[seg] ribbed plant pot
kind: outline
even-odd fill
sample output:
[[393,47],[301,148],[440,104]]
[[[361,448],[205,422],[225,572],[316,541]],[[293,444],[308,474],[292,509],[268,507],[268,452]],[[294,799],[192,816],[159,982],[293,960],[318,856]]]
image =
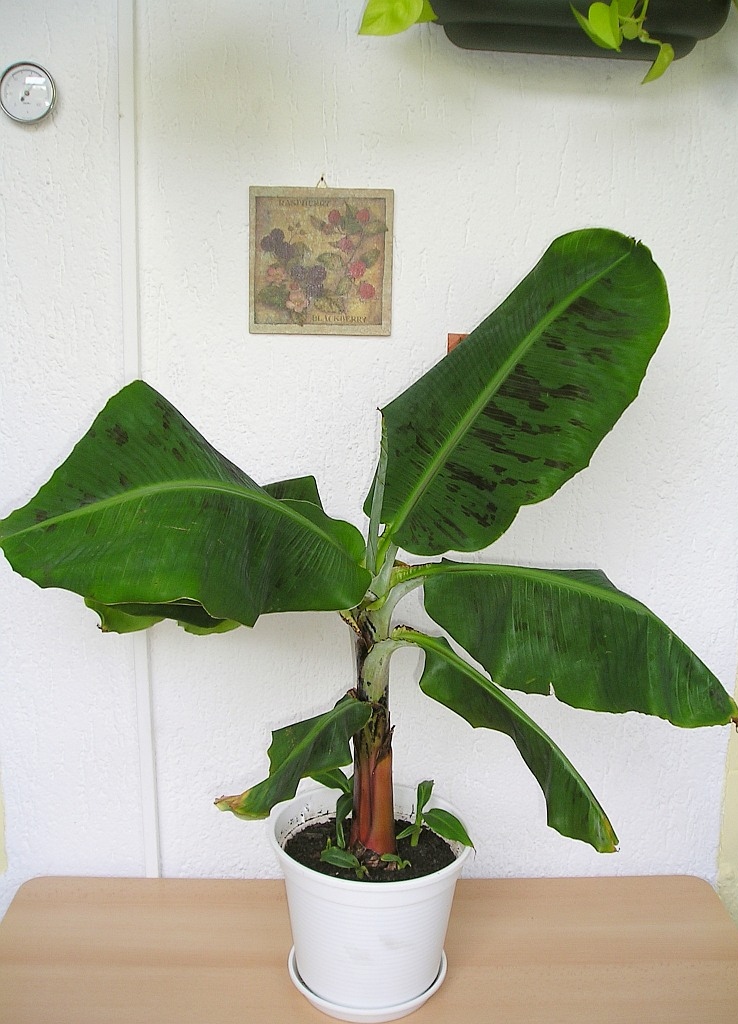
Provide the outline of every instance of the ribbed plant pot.
[[[624,42],[620,53],[597,47],[576,23],[568,0],[432,0],[432,5],[450,41],[463,48],[514,52],[629,59],[653,61],[656,48],[635,40]],[[697,41],[717,33],[725,24],[732,0],[650,0],[646,22],[647,28],[652,37],[672,44],[677,58],[684,56],[693,49]],[[572,0],[579,11],[585,16],[592,0]]]
[[[413,1012],[435,992],[443,981],[446,966],[443,946],[456,882],[471,848],[455,847],[456,861],[434,874],[406,881],[378,883],[337,879],[311,870],[289,857],[283,850],[284,843],[307,823],[328,819],[335,811],[337,791],[321,788],[305,792],[290,801],[276,806],[271,813],[269,836],[284,876],[294,945],[287,962],[293,982],[311,1003],[328,1015],[347,1021],[379,1022],[393,1020]],[[406,787],[395,787],[395,803],[397,816],[411,818],[414,811],[415,791]],[[457,812],[445,802],[432,798],[429,805]]]

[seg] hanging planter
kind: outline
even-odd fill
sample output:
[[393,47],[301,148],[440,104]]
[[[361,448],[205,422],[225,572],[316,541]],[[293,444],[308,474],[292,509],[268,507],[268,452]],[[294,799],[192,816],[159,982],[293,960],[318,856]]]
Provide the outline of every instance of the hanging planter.
[[653,65],[643,81],[660,77],[673,60],[689,53],[698,41],[716,33],[724,26],[732,0],[613,0],[591,3],[587,0],[476,0],[405,0],[401,4],[390,0],[368,0],[360,30],[361,34],[388,35],[402,31],[419,22],[434,21],[443,28],[450,41],[460,47],[479,50],[610,58],[650,61]]
[[[585,0],[577,0],[572,4],[567,0],[432,0],[437,21],[453,44],[470,49],[644,60],[653,60],[653,53],[637,39],[624,39],[619,52],[600,47],[581,30],[572,12],[572,5],[586,15],[589,5]],[[724,26],[732,0],[650,0],[645,23],[651,36],[672,45],[676,59],[688,54],[699,40],[714,35]]]

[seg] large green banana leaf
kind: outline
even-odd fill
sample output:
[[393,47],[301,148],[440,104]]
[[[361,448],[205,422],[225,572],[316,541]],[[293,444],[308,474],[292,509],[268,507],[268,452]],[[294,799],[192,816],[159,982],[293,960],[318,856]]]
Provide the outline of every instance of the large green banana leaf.
[[[188,632],[201,635],[226,632],[238,627],[241,623],[227,619],[215,619],[208,615],[202,606],[196,602],[183,600],[163,605],[141,604],[123,604],[107,605],[88,599],[84,602],[100,616],[103,632],[129,633],[146,629],[166,618],[173,618]],[[273,497],[309,501],[323,509],[314,476],[309,476],[281,481],[266,485],[264,489]]]
[[266,818],[274,805],[295,795],[299,781],[305,777],[330,773],[351,762],[350,737],[366,725],[372,713],[371,705],[347,694],[327,713],[286,727],[272,733],[272,742],[269,748],[270,769],[268,778],[239,795],[219,798],[215,804],[222,810],[228,810],[245,819]]
[[58,586],[82,594],[95,607],[115,605],[122,616],[172,617],[203,631],[221,628],[224,621],[253,625],[260,614],[273,611],[339,609],[353,606],[363,597],[371,576],[362,566],[365,541],[351,524],[329,518],[321,509],[312,477],[271,485],[272,495],[216,451],[167,400],[143,382],[135,381],[112,398],[68,458],[30,502],[0,523],[0,543],[14,568],[43,587]]
[[[382,540],[419,554],[478,550],[494,541],[506,530],[522,505],[544,500],[587,464],[597,446],[636,395],[650,359],[668,323],[668,302],[664,279],[644,246],[613,231],[595,229],[571,233],[556,240],[521,284],[467,339],[382,411],[387,434],[387,465],[381,520],[387,526]],[[371,495],[364,508],[369,514]]]
[[482,727],[502,732],[511,738],[542,789],[547,807],[547,824],[564,835],[590,843],[598,852],[615,852],[618,841],[607,816],[585,782],[562,752],[544,731],[498,687],[455,653],[445,639],[431,637],[400,626],[392,635],[398,639],[418,646],[425,652],[425,664],[420,683],[422,691],[460,715],[474,727]]
[[684,728],[727,723],[738,714],[736,704],[701,660],[651,610],[616,588],[600,570],[549,570],[500,565],[444,563],[424,567],[425,610],[502,686],[539,694],[553,691],[558,699],[575,707],[608,712],[637,711],[658,716]]

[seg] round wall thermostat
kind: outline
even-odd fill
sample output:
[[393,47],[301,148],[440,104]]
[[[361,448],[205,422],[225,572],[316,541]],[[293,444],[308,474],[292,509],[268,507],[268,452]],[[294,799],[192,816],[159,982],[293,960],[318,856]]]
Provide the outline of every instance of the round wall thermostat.
[[5,70],[0,78],[0,105],[5,113],[13,120],[24,123],[35,123],[46,117],[54,107],[56,96],[54,81],[49,73],[38,64],[27,62],[20,62],[12,65]]

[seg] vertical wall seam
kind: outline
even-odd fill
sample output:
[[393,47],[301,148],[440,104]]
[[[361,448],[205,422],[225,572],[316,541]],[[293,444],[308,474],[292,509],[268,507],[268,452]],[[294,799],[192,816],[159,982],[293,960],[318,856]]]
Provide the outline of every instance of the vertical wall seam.
[[[733,919],[738,925],[738,736],[732,729],[728,744],[722,806],[720,839],[718,853],[717,890]],[[738,683],[734,694],[738,697]]]
[[[126,382],[141,377],[141,369],[137,179],[136,95],[135,84],[135,0],[117,0],[118,73],[118,109],[122,320],[124,375]],[[160,839],[157,790],[156,753],[153,713],[150,643],[146,631],[131,635],[135,687],[145,873],[149,877],[159,877],[161,873]]]

